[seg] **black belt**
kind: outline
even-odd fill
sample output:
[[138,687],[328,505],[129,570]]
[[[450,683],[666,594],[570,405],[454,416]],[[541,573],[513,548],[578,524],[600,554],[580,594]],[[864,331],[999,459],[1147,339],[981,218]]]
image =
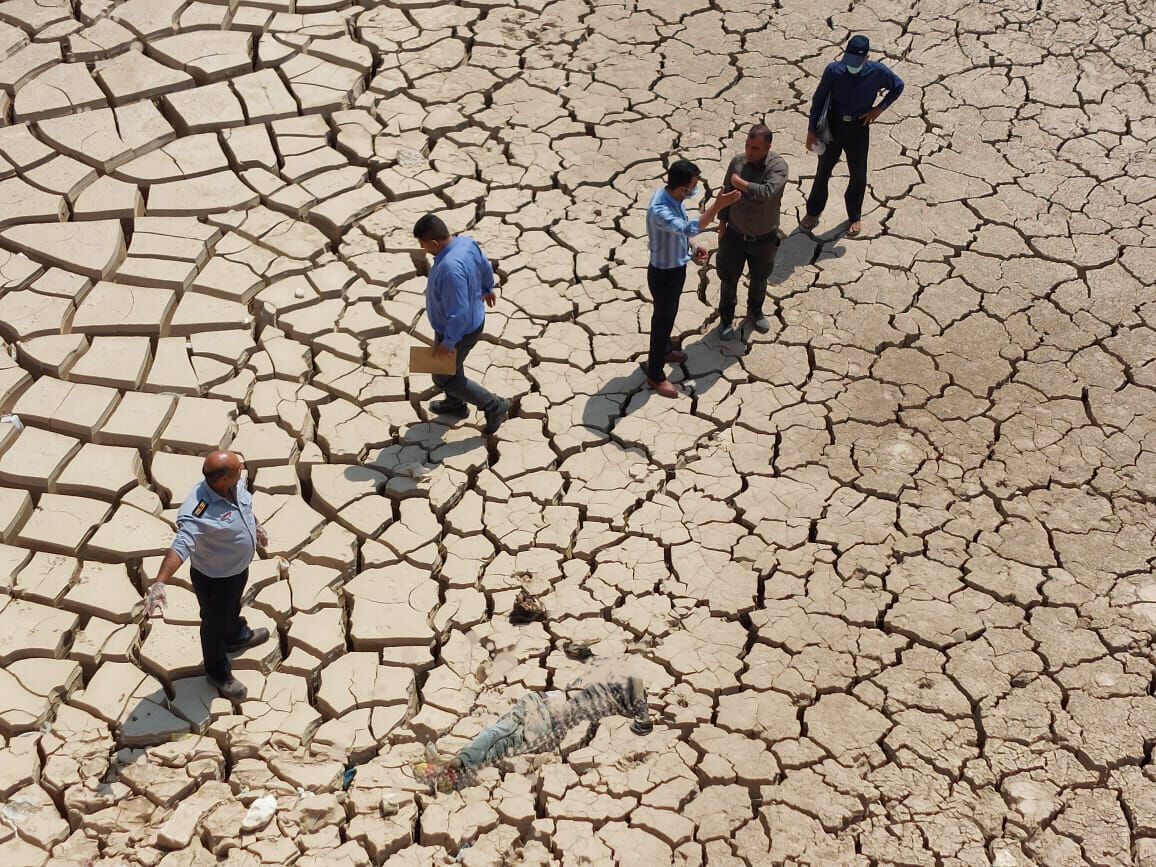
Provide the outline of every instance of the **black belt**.
[[747,235],[728,226],[728,233],[733,232],[742,242],[751,244],[763,242],[769,240],[778,238],[778,229],[761,235]]

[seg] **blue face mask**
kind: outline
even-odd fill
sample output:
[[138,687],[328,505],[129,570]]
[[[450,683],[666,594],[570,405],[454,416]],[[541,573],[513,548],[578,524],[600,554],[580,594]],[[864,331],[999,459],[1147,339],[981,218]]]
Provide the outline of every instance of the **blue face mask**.
[[685,199],[689,200],[695,198],[699,194],[700,190],[700,186],[696,184],[696,186],[688,191],[685,197]]
[[847,71],[852,74],[857,74],[863,69],[864,63],[860,63],[860,64],[856,66],[846,65]]

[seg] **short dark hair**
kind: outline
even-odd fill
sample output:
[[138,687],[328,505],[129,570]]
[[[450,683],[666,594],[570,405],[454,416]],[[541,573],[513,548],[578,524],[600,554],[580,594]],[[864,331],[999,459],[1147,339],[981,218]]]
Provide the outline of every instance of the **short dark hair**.
[[446,225],[439,217],[433,214],[426,214],[415,223],[413,231],[414,237],[421,241],[441,241],[449,238],[450,234]]
[[689,184],[696,177],[701,176],[701,171],[697,165],[687,160],[680,159],[671,164],[667,171],[666,188],[672,189]]
[[772,143],[773,134],[769,127],[763,123],[758,123],[752,126],[748,134],[748,138],[761,137],[768,145]]

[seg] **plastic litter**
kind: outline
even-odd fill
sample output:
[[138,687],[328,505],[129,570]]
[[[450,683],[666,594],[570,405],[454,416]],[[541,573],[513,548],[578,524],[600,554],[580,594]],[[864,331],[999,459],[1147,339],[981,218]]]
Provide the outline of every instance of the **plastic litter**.
[[289,575],[289,569],[290,565],[287,559],[279,555],[276,559],[277,568],[279,576],[282,580],[287,579]]
[[386,817],[396,815],[399,811],[404,798],[402,794],[394,791],[383,791],[381,798],[381,814]]
[[11,424],[15,430],[20,431],[24,429],[24,424],[18,415],[13,413],[0,415],[0,423]]
[[625,716],[633,719],[630,730],[638,735],[646,735],[654,729],[649,714],[645,687],[640,677],[627,675],[610,675],[583,685],[582,677],[569,684],[564,691],[529,692],[520,698],[513,707],[482,731],[453,757],[448,760],[427,742],[424,760],[413,764],[413,779],[430,787],[431,792],[447,793],[475,784],[478,771],[511,756],[550,752],[558,750],[570,731],[583,723],[587,724],[585,744],[592,738],[600,721],[609,716]]
[[269,823],[276,811],[277,807],[276,797],[270,795],[266,795],[255,800],[250,806],[246,815],[241,824],[241,831],[248,832],[259,830]]
[[429,470],[426,466],[419,462],[406,462],[398,465],[393,471],[395,475],[408,477],[416,480],[420,480],[424,478],[429,474]]
[[19,824],[25,820],[30,812],[36,808],[36,804],[31,800],[22,796],[14,796],[7,801],[0,809],[0,815],[12,822]]
[[357,767],[351,766],[344,771],[342,778],[342,790],[348,790],[354,779],[357,772]]

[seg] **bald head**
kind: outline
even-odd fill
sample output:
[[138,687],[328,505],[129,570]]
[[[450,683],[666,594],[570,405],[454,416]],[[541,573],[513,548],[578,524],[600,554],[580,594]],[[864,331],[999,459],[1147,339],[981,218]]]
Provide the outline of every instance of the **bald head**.
[[203,464],[203,474],[210,487],[217,493],[223,495],[236,484],[240,477],[241,469],[241,462],[239,457],[233,452],[226,450],[214,450],[207,455]]

